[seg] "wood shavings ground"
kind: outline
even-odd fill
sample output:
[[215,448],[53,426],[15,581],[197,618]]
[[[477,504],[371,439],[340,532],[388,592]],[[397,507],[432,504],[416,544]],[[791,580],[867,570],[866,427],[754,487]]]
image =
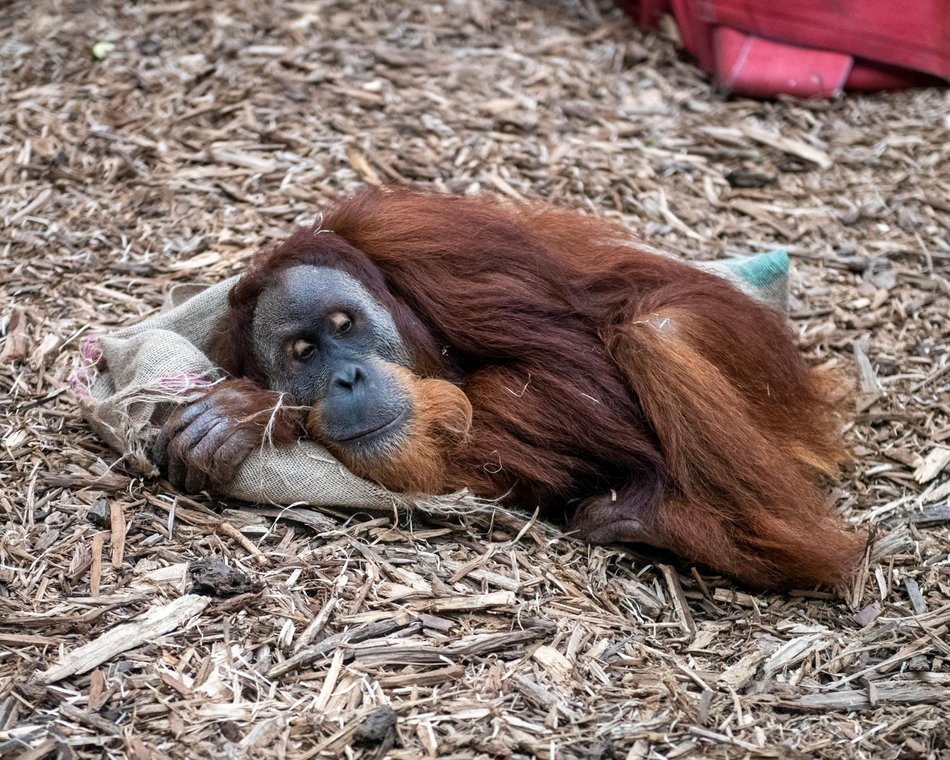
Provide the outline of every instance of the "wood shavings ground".
[[[722,757],[939,758],[948,752],[950,581],[950,129],[946,91],[920,90],[816,102],[724,100],[666,36],[645,36],[609,3],[586,0],[447,0],[441,3],[182,0],[142,4],[12,0],[0,14],[0,558],[0,754],[25,757],[254,758]],[[823,592],[754,593],[698,569],[656,564],[646,554],[576,544],[542,522],[502,510],[443,519],[255,508],[177,495],[163,483],[138,479],[90,432],[63,388],[82,339],[154,313],[173,286],[210,284],[238,272],[249,253],[318,218],[322,203],[363,183],[410,181],[450,190],[544,199],[622,220],[656,242],[699,260],[785,247],[794,262],[792,314],[803,347],[815,363],[844,367],[861,386],[848,436],[855,458],[831,493],[838,509],[874,530],[877,541],[844,601]],[[189,596],[188,565],[220,561],[248,582],[227,596]]]

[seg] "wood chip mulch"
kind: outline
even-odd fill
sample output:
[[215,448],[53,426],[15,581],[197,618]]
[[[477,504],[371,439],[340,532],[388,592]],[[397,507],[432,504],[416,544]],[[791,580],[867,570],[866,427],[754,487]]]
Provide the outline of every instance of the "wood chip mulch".
[[[0,746],[0,756],[29,758],[644,757],[948,758],[950,753],[950,98],[939,89],[851,97],[835,102],[754,102],[717,95],[664,32],[645,36],[609,4],[591,0],[398,2],[175,0],[145,3],[13,0],[0,9]],[[450,190],[537,197],[622,219],[654,240],[697,260],[784,247],[794,259],[793,316],[804,348],[815,362],[843,366],[857,379],[856,415],[848,433],[855,460],[832,490],[837,507],[877,537],[859,576],[842,600],[822,592],[752,593],[709,573],[619,549],[591,548],[565,538],[552,526],[506,511],[447,519],[255,508],[178,496],[165,483],[137,478],[87,428],[65,386],[80,340],[155,312],[172,284],[209,284],[238,271],[249,252],[314,219],[324,202],[365,182],[416,182]]]

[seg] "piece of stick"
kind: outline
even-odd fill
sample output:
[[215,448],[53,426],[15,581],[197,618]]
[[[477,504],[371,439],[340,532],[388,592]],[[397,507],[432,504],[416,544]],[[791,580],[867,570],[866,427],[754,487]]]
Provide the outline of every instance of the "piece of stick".
[[77,648],[63,656],[60,661],[38,676],[42,683],[51,684],[68,676],[86,672],[109,660],[116,655],[134,648],[152,639],[173,631],[205,609],[212,602],[209,597],[194,595],[185,595],[169,603],[153,606],[134,621],[114,627],[95,639]]
[[424,600],[414,602],[409,605],[410,609],[435,613],[454,611],[472,611],[498,607],[514,606],[516,599],[515,594],[510,591],[497,591],[491,593],[476,595],[463,595]]
[[759,127],[749,124],[741,124],[740,128],[742,133],[752,140],[769,146],[811,162],[825,169],[831,167],[833,163],[830,157],[826,152],[799,140],[792,139]]
[[680,625],[684,631],[692,638],[696,635],[697,629],[676,572],[672,566],[661,564],[659,567],[667,584]]
[[105,536],[105,532],[100,531],[93,535],[91,552],[92,556],[90,571],[90,597],[98,597],[100,593],[102,558]]
[[127,524],[122,505],[119,500],[114,500],[111,505],[110,512],[111,537],[110,541],[111,547],[111,563],[114,569],[120,570],[123,564],[127,529]]
[[264,566],[268,565],[268,559],[254,543],[227,521],[223,521],[217,525],[217,530],[227,536],[239,542],[254,558],[259,565]]

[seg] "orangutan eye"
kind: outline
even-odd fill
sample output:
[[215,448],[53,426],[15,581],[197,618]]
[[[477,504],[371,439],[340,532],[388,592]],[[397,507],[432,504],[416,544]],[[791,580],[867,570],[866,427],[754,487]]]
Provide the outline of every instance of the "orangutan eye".
[[340,336],[345,334],[351,329],[353,322],[352,318],[344,312],[340,311],[334,311],[329,316],[329,323],[335,336]]
[[291,347],[291,354],[294,360],[300,362],[305,362],[309,360],[313,357],[315,350],[314,344],[306,340],[300,339],[294,342]]

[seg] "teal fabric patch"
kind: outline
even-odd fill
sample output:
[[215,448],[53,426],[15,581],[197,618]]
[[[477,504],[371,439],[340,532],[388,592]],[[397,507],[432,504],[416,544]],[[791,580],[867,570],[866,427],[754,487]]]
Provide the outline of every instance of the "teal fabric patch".
[[766,289],[773,285],[777,279],[788,277],[789,267],[789,257],[785,251],[773,251],[751,257],[745,260],[736,260],[731,267],[733,272],[752,287]]
[[745,293],[784,314],[788,313],[789,289],[789,256],[785,250],[775,250],[766,253],[700,264],[701,267],[725,277],[730,280]]

